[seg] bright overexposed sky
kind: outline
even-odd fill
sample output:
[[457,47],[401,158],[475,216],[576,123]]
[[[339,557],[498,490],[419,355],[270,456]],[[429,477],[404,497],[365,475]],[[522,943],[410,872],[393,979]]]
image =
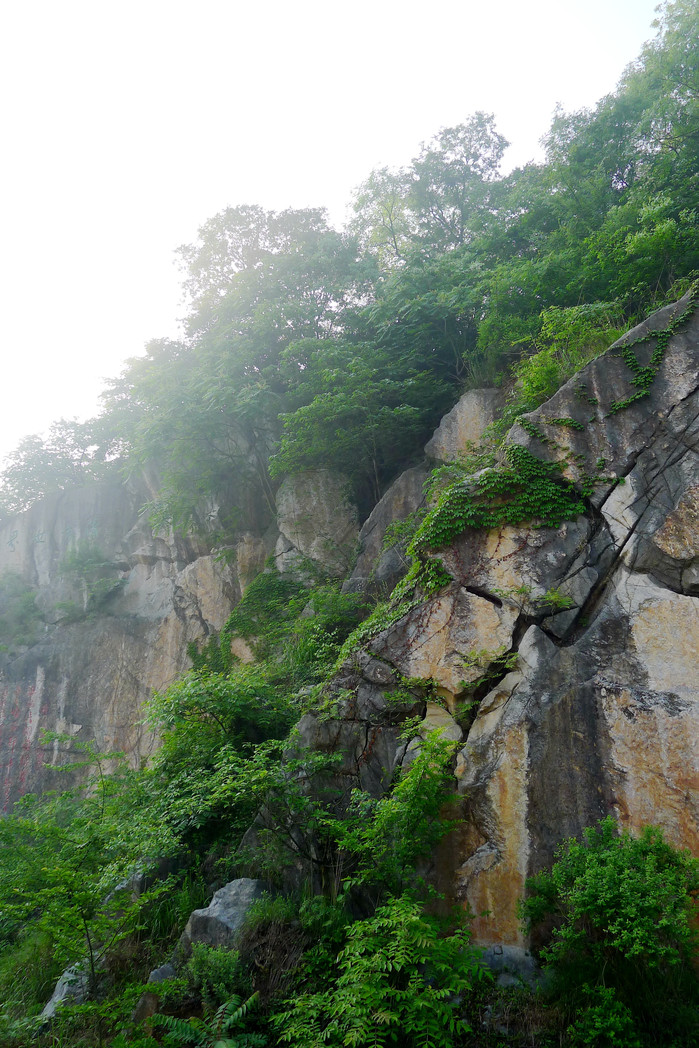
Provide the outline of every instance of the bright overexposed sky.
[[173,251],[194,238],[201,223],[227,206],[252,202],[271,209],[326,206],[335,224],[342,224],[352,190],[375,166],[407,164],[423,140],[480,109],[496,114],[498,128],[513,144],[506,158],[508,168],[541,156],[539,144],[558,101],[568,110],[591,105],[614,88],[624,68],[653,35],[654,0],[357,0],[94,0],[9,0],[0,10],[1,177],[0,210],[0,458],[26,434],[45,430],[58,417],[88,417],[96,412],[103,379],[118,374],[125,358],[139,354],[150,337],[176,336],[183,309]]

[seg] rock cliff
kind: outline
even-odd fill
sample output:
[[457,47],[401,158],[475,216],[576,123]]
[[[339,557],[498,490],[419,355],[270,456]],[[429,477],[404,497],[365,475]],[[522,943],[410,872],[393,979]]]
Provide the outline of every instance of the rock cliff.
[[[335,685],[339,711],[335,721],[307,715],[300,727],[310,746],[344,753],[343,779],[381,793],[406,755],[406,745],[398,739],[399,720],[417,708],[439,720],[459,742],[456,770],[460,825],[441,849],[434,872],[442,890],[473,912],[475,938],[484,944],[524,945],[515,907],[526,878],[551,862],[556,844],[611,812],[632,831],[647,823],[660,824],[671,841],[699,853],[699,532],[699,318],[688,298],[650,318],[581,371],[548,402],[512,430],[508,439],[540,460],[560,463],[560,486],[568,478],[586,510],[556,528],[525,525],[465,529],[436,554],[453,581],[377,634],[345,665]],[[413,688],[417,707],[400,709],[386,697],[407,681]]]
[[[337,712],[305,715],[299,727],[306,746],[343,755],[337,774],[344,790],[358,784],[378,796],[415,749],[400,738],[401,721],[417,714],[459,743],[455,767],[459,824],[436,855],[433,875],[448,897],[473,911],[477,941],[525,946],[515,908],[526,877],[550,863],[557,843],[612,811],[627,828],[659,823],[671,841],[699,850],[699,318],[689,298],[651,317],[595,360],[509,433],[509,446],[560,468],[553,483],[570,494],[580,508],[557,527],[537,526],[540,521],[463,528],[446,543],[428,551],[452,579],[431,596],[409,606],[351,656],[327,689]],[[136,487],[88,488],[44,501],[0,531],[0,571],[15,573],[35,594],[42,616],[33,636],[15,641],[2,656],[0,691],[0,753],[4,805],[24,792],[55,784],[51,769],[63,759],[62,744],[39,748],[39,732],[48,728],[126,750],[135,763],[157,744],[139,722],[141,704],[153,688],[162,688],[187,667],[186,644],[219,631],[232,608],[271,554],[282,570],[300,570],[311,559],[351,589],[387,593],[408,567],[403,545],[383,542],[388,527],[424,506],[423,485],[430,468],[423,462],[397,478],[360,531],[341,478],[324,471],[286,479],[277,492],[277,515],[260,511],[226,551],[216,551],[209,540],[154,535],[141,511],[145,491]],[[426,449],[432,460],[458,459],[500,408],[497,393],[468,393],[444,421]]]
[[[215,507],[207,515],[199,537],[154,533],[142,508],[153,492],[146,479],[123,485],[93,485],[49,497],[0,527],[0,617],[4,600],[33,597],[32,613],[21,631],[0,638],[0,807],[6,810],[21,794],[69,785],[55,770],[69,761],[70,743],[58,741],[41,746],[42,732],[49,731],[96,744],[99,749],[124,751],[135,766],[148,756],[158,742],[142,723],[144,702],[154,690],[162,690],[190,666],[187,645],[218,633],[249,583],[262,570],[269,555],[276,556],[282,569],[311,560],[333,576],[344,572],[357,538],[356,510],[346,501],[342,479],[325,471],[286,480],[279,491],[276,517],[262,506],[247,507],[234,545],[217,550],[212,543],[217,521]],[[316,501],[325,507],[321,515],[313,511]],[[308,523],[319,521],[313,535]]]

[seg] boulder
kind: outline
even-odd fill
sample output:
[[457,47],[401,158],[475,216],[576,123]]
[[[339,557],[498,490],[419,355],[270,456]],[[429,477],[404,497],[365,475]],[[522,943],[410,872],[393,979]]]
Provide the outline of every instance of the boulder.
[[212,947],[234,948],[237,942],[245,920],[252,905],[264,895],[265,889],[263,882],[249,878],[240,878],[227,884],[215,893],[211,902],[207,907],[193,911],[180,938],[176,952],[178,960],[185,959],[190,955],[193,942],[203,943]]
[[406,520],[409,516],[425,506],[424,484],[429,476],[429,469],[424,464],[404,471],[391,485],[374,508],[359,532],[359,550],[355,565],[349,577],[343,585],[343,592],[371,592],[388,595],[409,567],[409,560],[404,553],[405,543],[398,542],[384,548],[384,538],[390,525]]
[[55,1015],[57,1008],[61,1005],[76,1005],[84,1003],[89,998],[90,982],[90,976],[86,961],[71,966],[62,974],[57,983],[50,999],[44,1007],[41,1013],[41,1018],[47,1020],[52,1019]]
[[505,988],[526,986],[533,990],[542,982],[542,972],[531,952],[520,947],[498,944],[485,949],[482,956],[483,963],[495,974],[497,985]]

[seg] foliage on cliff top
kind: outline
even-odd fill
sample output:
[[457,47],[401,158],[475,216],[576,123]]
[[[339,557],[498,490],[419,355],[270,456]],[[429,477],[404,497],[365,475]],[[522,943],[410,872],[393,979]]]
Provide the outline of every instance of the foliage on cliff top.
[[590,111],[556,113],[546,139],[547,160],[500,176],[498,168],[505,144],[489,116],[481,113],[436,134],[403,169],[374,171],[356,193],[354,219],[347,233],[335,232],[319,209],[267,213],[252,206],[230,207],[203,225],[196,243],[180,250],[190,307],[183,339],[154,341],[109,387],[102,416],[80,426],[63,423],[64,437],[27,438],[4,470],[2,486],[5,512],[21,509],[39,495],[94,476],[123,459],[131,472],[144,462],[157,462],[163,481],[153,509],[158,522],[194,527],[211,496],[229,512],[228,530],[259,521],[273,508],[274,484],[268,473],[272,455],[276,472],[330,466],[347,472],[365,512],[387,481],[417,455],[440,414],[455,400],[465,380],[478,384],[497,382],[517,358],[543,351],[536,375],[518,372],[524,399],[538,396],[527,380],[560,370],[571,336],[596,346],[607,327],[609,336],[680,292],[699,265],[699,162],[696,0],[676,0],[661,7],[657,36],[624,73],[617,88]]
[[20,576],[11,572],[5,572],[0,575],[0,652],[12,651],[18,647],[31,644],[35,640],[42,614],[36,604],[36,591]]

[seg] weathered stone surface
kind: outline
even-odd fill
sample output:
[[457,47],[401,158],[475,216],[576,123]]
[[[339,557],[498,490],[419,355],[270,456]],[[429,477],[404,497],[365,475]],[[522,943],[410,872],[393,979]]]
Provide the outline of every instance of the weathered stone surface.
[[475,652],[485,651],[498,652],[509,649],[517,611],[508,605],[500,606],[459,586],[453,586],[444,594],[410,611],[392,627],[369,643],[369,651],[390,661],[404,676],[434,681],[451,699],[464,690],[464,681],[474,680],[483,671],[467,664],[465,657]]
[[356,507],[349,501],[347,479],[329,470],[315,470],[288,477],[282,483],[276,495],[278,529],[280,533],[275,552],[276,563],[280,572],[302,568],[303,558],[316,562],[332,576],[340,577],[348,571],[358,537],[358,521]]
[[410,565],[400,542],[386,549],[383,548],[385,534],[390,525],[404,520],[425,505],[424,485],[429,475],[429,469],[424,465],[405,470],[393,483],[379,501],[362,527],[359,536],[359,551],[355,565],[343,588],[344,592],[371,591],[388,596]]
[[176,976],[177,972],[175,967],[172,963],[168,962],[150,971],[148,979],[148,983],[157,983],[165,981]]
[[54,1018],[57,1008],[61,1005],[76,1005],[84,1003],[88,999],[90,982],[88,969],[86,963],[81,963],[72,966],[63,973],[57,982],[51,997],[41,1012],[41,1018],[48,1020]]
[[657,435],[639,455],[624,484],[614,489],[600,508],[625,564],[638,572],[647,572],[669,587],[689,593],[697,593],[696,576],[699,562],[699,409],[699,391],[687,397],[669,417]]
[[470,447],[480,441],[486,428],[497,418],[503,404],[503,395],[500,389],[474,389],[464,394],[452,410],[442,419],[438,428],[426,446],[425,453],[432,459],[442,462],[460,461],[468,452]]
[[[38,742],[45,729],[96,742],[101,750],[112,748],[126,752],[134,765],[150,755],[157,741],[143,725],[142,705],[154,689],[163,689],[188,667],[187,643],[205,638],[221,628],[240,594],[235,567],[218,561],[203,540],[154,534],[139,509],[146,491],[117,485],[93,485],[48,498],[0,527],[0,570],[18,574],[35,591],[42,618],[30,643],[0,655],[0,805],[6,809],[22,794],[60,785],[54,769],[68,760],[65,744],[55,743],[43,752]],[[90,551],[104,558],[108,592],[93,606],[86,581],[66,568],[66,558],[73,552]]]
[[[610,415],[611,405],[635,392],[617,346],[586,369],[530,418],[550,440],[544,444],[518,427],[510,435],[539,457],[560,459],[567,450],[580,457],[566,460],[567,476],[579,482],[597,470],[597,459],[605,458],[605,471],[626,481],[597,484],[589,513],[556,529],[523,527],[468,531],[438,555],[454,582],[367,643],[359,679],[342,678],[347,695],[323,729],[326,737],[371,765],[375,760],[360,735],[367,722],[388,739],[390,702],[385,681],[395,669],[404,677],[433,680],[457,717],[463,694],[470,702],[476,675],[484,674],[476,692],[481,701],[456,758],[460,823],[437,851],[433,873],[441,890],[473,912],[475,941],[525,957],[527,944],[516,910],[528,876],[551,864],[557,844],[610,813],[634,833],[649,823],[660,825],[671,842],[699,851],[699,321],[697,314],[671,339],[649,395]],[[686,301],[659,313],[626,338],[661,329],[685,308]],[[361,773],[377,790],[385,789],[388,745],[377,759],[373,779],[368,768]],[[553,589],[570,599],[574,606],[561,611],[546,604]],[[552,423],[562,416],[585,423],[585,432]],[[517,656],[499,664],[487,655],[501,650]],[[415,745],[397,753],[396,763],[409,763]],[[379,659],[381,674],[373,675],[368,656]],[[490,678],[472,658],[482,652]],[[425,703],[426,725],[436,712]],[[595,405],[575,393],[582,386]],[[640,360],[653,349],[637,346]]]
[[[684,402],[698,390],[697,347],[699,343],[699,309],[673,336],[664,354],[656,377],[645,397],[620,410],[612,411],[613,406],[639,392],[632,384],[633,374],[621,356],[624,345],[666,327],[673,319],[682,315],[690,303],[690,292],[677,304],[662,309],[622,337],[603,355],[589,363],[540,408],[524,417],[547,438],[542,441],[516,424],[507,439],[527,447],[539,458],[565,460],[565,474],[578,483],[598,473],[598,462],[604,461],[603,473],[610,478],[627,476],[642,450],[654,442],[661,457],[664,436],[679,437],[685,425],[696,424],[696,412],[683,410]],[[605,500],[613,487],[613,480],[597,484],[591,500],[598,506]],[[652,341],[633,347],[641,365],[650,361],[656,342]],[[559,425],[550,420],[568,418],[580,425],[582,429]]]
[[248,532],[241,537],[236,546],[235,562],[241,596],[253,580],[264,569],[265,561],[270,552],[264,538]]
[[227,884],[215,893],[211,902],[206,908],[194,910],[190,916],[176,951],[178,958],[185,959],[191,952],[192,943],[197,942],[213,947],[233,948],[238,939],[246,917],[253,903],[262,897],[265,889],[263,882],[249,878],[240,878]]
[[400,762],[403,769],[407,768],[421,750],[424,739],[433,731],[438,731],[444,740],[457,743],[463,740],[463,731],[456,721],[444,707],[433,701],[427,701],[425,705],[425,712],[420,727],[418,735],[409,742]]
[[524,985],[534,989],[542,982],[542,973],[535,959],[529,951],[518,947],[498,944],[484,950],[482,957],[484,963],[495,973],[497,985],[504,987],[516,987]]
[[[437,555],[454,580],[435,596],[410,610],[351,657],[328,690],[326,708],[301,719],[298,745],[340,757],[322,786],[340,807],[357,786],[380,798],[418,749],[400,737],[405,718],[420,716],[459,744],[455,771],[459,825],[435,853],[434,877],[449,899],[475,912],[475,940],[519,955],[528,946],[516,912],[528,876],[551,863],[556,845],[610,812],[635,833],[646,823],[660,824],[670,840],[699,853],[699,319],[697,313],[671,340],[648,396],[611,413],[611,406],[635,392],[617,343],[529,417],[546,441],[516,426],[509,437],[542,458],[563,460],[568,478],[579,483],[597,472],[600,458],[608,479],[597,484],[585,515],[556,529],[521,526],[467,531]],[[35,743],[41,728],[57,728],[144,756],[155,741],[137,729],[139,702],[185,667],[185,643],[216,631],[271,546],[269,523],[239,540],[240,561],[224,571],[208,547],[173,537],[154,536],[138,512],[106,494],[103,523],[95,496],[84,490],[71,500],[48,501],[0,532],[0,567],[13,567],[38,588],[48,624],[39,642],[3,661],[0,688],[2,796],[6,804],[24,790],[50,784]],[[297,570],[306,556],[340,576],[356,539],[356,520],[337,477],[320,470],[283,484],[278,497],[278,565]],[[92,537],[114,553],[114,587],[99,618],[61,625],[50,609],[75,594],[59,568],[61,559],[80,537]],[[421,471],[407,471],[365,526],[354,582],[401,573],[395,565],[381,567],[381,540],[389,521],[403,518],[421,494]],[[685,308],[686,301],[657,314],[626,338],[660,330]],[[282,828],[298,847],[299,862],[286,881],[302,877],[303,827],[298,821]],[[246,845],[279,814],[270,803],[246,837]],[[563,611],[549,604],[552,590],[571,600]],[[449,710],[427,700],[429,680]],[[654,345],[636,345],[640,361],[646,361]],[[576,420],[584,430],[555,424],[561,418]],[[57,745],[47,759],[59,764],[63,755]],[[466,716],[462,704],[474,701],[479,707]]]

